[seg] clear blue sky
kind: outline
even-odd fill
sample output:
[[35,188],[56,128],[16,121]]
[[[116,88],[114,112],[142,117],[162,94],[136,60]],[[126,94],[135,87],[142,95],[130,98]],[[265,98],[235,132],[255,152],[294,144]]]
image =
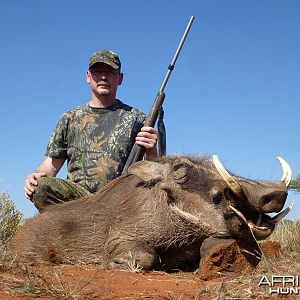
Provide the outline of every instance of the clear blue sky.
[[[80,1],[0,0],[0,28],[1,46],[0,50],[1,114],[0,121],[1,143],[0,172],[0,191],[9,193],[18,208],[28,217],[37,213],[34,207],[23,195],[23,184],[27,174],[33,171],[44,158],[43,153],[58,119],[65,111],[88,101],[90,97],[90,88],[84,81],[90,53],[105,48],[112,49],[119,53],[123,64],[124,81],[118,92],[119,99],[148,113],[191,14],[195,16],[195,21],[166,88],[165,119],[168,133],[167,142],[168,154],[218,154],[225,166],[236,174],[253,179],[266,180],[276,180],[281,178],[281,169],[275,157],[282,156],[290,163],[295,176],[300,174],[299,130],[300,86],[300,0],[267,0],[255,1],[225,0],[163,1],[159,0],[143,1]],[[300,218],[300,197],[292,192],[288,200],[297,200],[291,217]],[[65,177],[65,169],[59,177]]]

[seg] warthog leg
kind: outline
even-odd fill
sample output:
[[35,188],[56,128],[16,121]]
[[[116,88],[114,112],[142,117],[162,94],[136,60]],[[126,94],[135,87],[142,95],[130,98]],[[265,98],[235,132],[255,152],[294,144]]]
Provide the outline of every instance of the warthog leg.
[[154,268],[156,264],[157,260],[157,254],[153,248],[145,247],[142,245],[131,242],[124,243],[120,244],[120,248],[115,248],[112,253],[103,259],[102,267],[106,269],[119,269],[136,271],[143,270],[149,270]]

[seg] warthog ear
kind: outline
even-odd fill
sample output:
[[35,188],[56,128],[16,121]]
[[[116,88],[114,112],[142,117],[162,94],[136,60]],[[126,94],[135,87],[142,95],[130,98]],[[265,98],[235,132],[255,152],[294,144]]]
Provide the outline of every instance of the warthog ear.
[[131,174],[136,176],[146,182],[151,181],[157,181],[161,180],[164,176],[164,169],[162,164],[156,162],[143,160],[145,161],[139,161],[130,166],[128,170],[128,174]]
[[181,184],[186,182],[189,178],[194,169],[191,162],[188,160],[184,158],[180,158],[182,159],[177,159],[174,161],[173,168],[173,178],[177,183]]

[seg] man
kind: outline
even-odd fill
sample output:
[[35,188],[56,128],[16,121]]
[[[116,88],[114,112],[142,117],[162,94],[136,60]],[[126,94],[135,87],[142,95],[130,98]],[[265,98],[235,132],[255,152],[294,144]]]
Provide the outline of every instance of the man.
[[[109,50],[102,50],[93,54],[90,59],[89,68],[86,74],[86,81],[91,87],[92,96],[90,102],[66,112],[59,121],[51,137],[45,153],[47,157],[38,167],[34,173],[28,175],[24,185],[25,196],[33,202],[38,210],[42,212],[45,206],[56,203],[60,203],[88,195],[97,191],[109,181],[121,174],[127,158],[134,142],[145,148],[147,158],[156,156],[157,131],[151,127],[142,127],[146,117],[142,112],[123,103],[116,98],[117,89],[123,80],[123,73],[121,73],[121,63],[117,54]],[[55,177],[66,160],[68,164],[68,179],[64,180]]]

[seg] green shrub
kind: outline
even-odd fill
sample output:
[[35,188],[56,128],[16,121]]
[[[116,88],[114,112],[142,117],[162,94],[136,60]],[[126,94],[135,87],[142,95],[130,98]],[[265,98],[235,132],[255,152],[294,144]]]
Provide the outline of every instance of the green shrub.
[[300,176],[299,174],[296,178],[291,181],[291,185],[290,183],[289,189],[294,190],[298,192],[300,192]]
[[8,194],[4,193],[3,193],[1,194],[0,195],[0,245],[6,247],[9,241],[15,233],[23,217],[23,214],[15,208],[13,201],[10,198]]

